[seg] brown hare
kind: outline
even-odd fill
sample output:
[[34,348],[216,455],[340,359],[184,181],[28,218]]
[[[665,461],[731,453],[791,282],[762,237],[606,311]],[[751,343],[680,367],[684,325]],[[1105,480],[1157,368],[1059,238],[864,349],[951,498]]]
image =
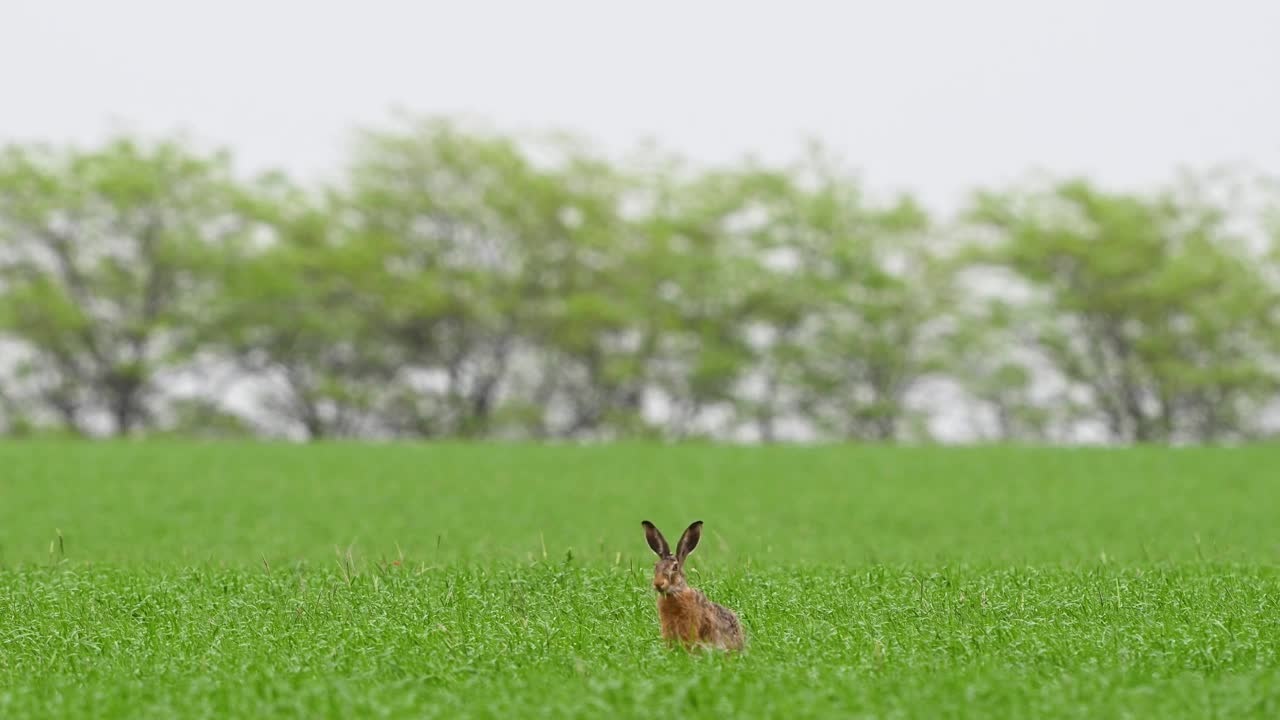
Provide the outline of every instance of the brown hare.
[[711,601],[700,591],[687,585],[684,569],[685,560],[700,541],[702,521],[693,522],[680,537],[674,557],[662,533],[650,521],[642,521],[648,544],[659,558],[655,566],[653,585],[658,594],[657,604],[662,637],[670,644],[678,642],[687,649],[697,646],[731,650],[742,650],[744,645],[743,631],[737,615],[729,609]]

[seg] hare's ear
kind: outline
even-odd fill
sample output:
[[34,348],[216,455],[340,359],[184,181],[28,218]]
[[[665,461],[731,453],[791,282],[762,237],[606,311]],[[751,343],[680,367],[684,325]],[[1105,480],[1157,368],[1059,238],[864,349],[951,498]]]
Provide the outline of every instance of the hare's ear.
[[677,550],[677,558],[681,563],[695,549],[700,539],[701,533],[702,521],[696,521],[687,528],[682,535],[678,543]]
[[669,545],[659,530],[650,522],[646,520],[641,522],[645,529],[647,542],[651,549],[660,557],[670,557],[670,552]]

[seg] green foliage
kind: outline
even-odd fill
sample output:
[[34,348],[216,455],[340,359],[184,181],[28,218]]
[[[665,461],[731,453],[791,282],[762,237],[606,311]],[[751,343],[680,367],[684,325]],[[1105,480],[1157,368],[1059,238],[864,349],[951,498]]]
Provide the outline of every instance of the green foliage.
[[[1143,194],[1108,193],[1083,181],[977,196],[960,224],[945,224],[908,196],[880,199],[838,158],[816,144],[790,165],[743,163],[694,170],[653,151],[630,161],[613,161],[579,138],[510,136],[446,120],[410,116],[357,135],[345,174],[329,187],[306,187],[283,175],[238,179],[225,155],[205,155],[174,140],[149,144],[124,137],[92,150],[13,145],[0,155],[0,429],[23,433],[60,430],[78,434],[172,432],[203,416],[226,432],[228,392],[253,400],[241,427],[290,437],[601,439],[628,437],[925,441],[967,415],[975,437],[1024,442],[1072,441],[1090,434],[1115,442],[1242,442],[1271,434],[1280,382],[1280,258],[1265,209],[1248,238],[1219,177]],[[187,413],[192,384],[209,412]]]
[[1135,442],[1206,441],[1246,438],[1257,432],[1256,418],[1276,392],[1277,288],[1268,283],[1259,262],[1227,228],[1226,219],[1217,209],[1192,201],[1110,194],[1074,181],[1042,194],[985,195],[978,202],[974,217],[1000,232],[1000,240],[987,254],[988,261],[1011,270],[1033,290],[1040,311],[1026,318],[1036,349],[1069,382],[1086,390],[1090,409],[1116,439]]
[[[382,341],[397,347],[403,376],[442,376],[444,386],[427,389],[408,381],[398,387],[390,422],[420,436],[488,434],[515,356],[525,339],[531,321],[529,309],[543,302],[542,274],[576,247],[561,237],[563,207],[556,196],[563,188],[531,163],[511,139],[463,131],[446,122],[408,120],[398,128],[363,135],[352,166],[349,206],[354,219],[352,243],[377,243],[391,278],[385,301],[391,311],[376,330]],[[562,299],[572,288],[555,288]]]
[[771,386],[796,388],[799,408],[839,438],[888,441],[905,437],[911,413],[907,397],[916,385],[939,368],[939,330],[953,300],[948,267],[928,242],[929,218],[907,198],[885,209],[868,205],[857,186],[818,157],[812,166],[793,171],[794,184],[788,195],[780,199],[783,204],[776,224],[762,228],[757,237],[772,250],[783,249],[799,260],[796,267],[770,283],[784,302],[766,303],[762,322],[773,330],[774,341],[767,350],[775,367],[792,367]]
[[263,399],[264,409],[275,419],[299,425],[308,438],[354,435],[372,428],[379,396],[394,374],[398,359],[379,334],[379,320],[394,309],[395,278],[386,271],[384,249],[374,242],[354,242],[341,224],[341,213],[333,200],[312,198],[285,183],[273,181],[254,189],[247,214],[266,239],[256,246],[229,247],[217,269],[220,292],[205,312],[203,342],[220,356],[227,357],[252,378],[271,383]]
[[[1273,516],[1275,449],[1095,450],[830,448],[530,447],[209,444],[155,443],[28,443],[0,445],[0,563],[0,714],[5,717],[452,716],[648,717],[699,712],[738,717],[946,716],[1271,717],[1280,707]],[[638,524],[646,516],[665,526],[705,518],[704,542],[689,560],[693,584],[740,613],[750,640],[744,656],[691,656],[665,650],[658,637],[649,554]]]
[[1062,439],[1070,423],[1078,419],[1079,412],[1071,396],[1062,390],[1050,388],[1048,393],[1038,388],[1034,354],[1029,356],[1025,333],[1037,311],[1030,307],[1015,305],[1003,300],[989,298],[970,302],[954,312],[955,326],[945,335],[946,371],[958,380],[975,402],[975,415],[987,414],[986,420],[974,419],[975,433],[986,441],[1043,443]]
[[152,422],[158,377],[182,362],[187,341],[210,291],[207,273],[213,245],[239,229],[228,159],[222,155],[201,156],[172,141],[146,145],[119,138],[94,151],[11,146],[0,153],[0,326],[7,337],[20,341],[28,353],[15,378],[25,399],[75,432],[83,431],[94,415],[106,416],[114,433],[126,434]]

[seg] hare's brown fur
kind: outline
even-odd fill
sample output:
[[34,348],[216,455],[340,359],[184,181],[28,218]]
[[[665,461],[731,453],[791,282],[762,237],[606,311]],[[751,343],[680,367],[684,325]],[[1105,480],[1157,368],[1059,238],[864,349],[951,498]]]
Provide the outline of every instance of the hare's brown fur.
[[711,601],[700,591],[687,585],[683,570],[684,560],[697,544],[700,537],[702,521],[694,522],[682,535],[675,556],[671,553],[665,539],[651,523],[645,521],[646,536],[650,546],[659,557],[655,566],[654,587],[659,592],[657,604],[662,637],[670,644],[678,643],[686,648],[706,646],[729,650],[742,650],[744,645],[743,631],[738,618],[732,610]]

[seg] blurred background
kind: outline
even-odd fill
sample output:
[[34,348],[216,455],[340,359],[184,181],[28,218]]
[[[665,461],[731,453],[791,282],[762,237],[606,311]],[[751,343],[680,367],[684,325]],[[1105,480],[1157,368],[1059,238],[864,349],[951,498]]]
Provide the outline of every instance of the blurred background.
[[628,7],[588,2],[114,2],[5,0],[0,40],[0,433],[226,437],[422,439],[1131,443],[1237,443],[1280,435],[1280,5],[1270,0],[824,3],[654,2]]

